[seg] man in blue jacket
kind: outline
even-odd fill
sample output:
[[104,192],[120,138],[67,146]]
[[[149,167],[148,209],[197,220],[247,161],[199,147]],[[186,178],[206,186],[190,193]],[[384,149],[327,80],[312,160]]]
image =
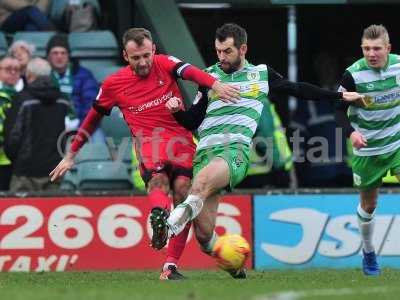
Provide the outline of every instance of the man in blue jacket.
[[[99,85],[91,71],[79,65],[77,62],[70,59],[70,49],[67,35],[63,34],[57,34],[50,39],[47,45],[47,58],[52,68],[51,76],[59,87],[63,97],[71,101],[73,110],[70,113],[66,122],[66,130],[76,130],[83,120],[90,109],[99,91]],[[94,140],[100,136],[93,135]]]

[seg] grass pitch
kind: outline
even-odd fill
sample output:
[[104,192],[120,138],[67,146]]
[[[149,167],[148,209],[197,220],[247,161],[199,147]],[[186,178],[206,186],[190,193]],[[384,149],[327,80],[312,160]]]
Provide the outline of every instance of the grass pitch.
[[210,300],[214,299],[223,300],[239,299],[252,300],[286,300],[309,299],[380,299],[400,299],[400,270],[384,269],[381,276],[373,278],[362,275],[361,270],[326,270],[249,272],[249,278],[245,280],[232,280],[227,273],[220,271],[189,271],[183,272],[189,279],[185,281],[173,282],[160,282],[158,278],[159,272],[87,272],[53,273],[0,273],[0,300],[40,300],[44,299],[59,300],[76,300],[80,299],[91,300],[128,300],[132,299],[144,300],[148,299],[165,300],[173,299],[184,300]]

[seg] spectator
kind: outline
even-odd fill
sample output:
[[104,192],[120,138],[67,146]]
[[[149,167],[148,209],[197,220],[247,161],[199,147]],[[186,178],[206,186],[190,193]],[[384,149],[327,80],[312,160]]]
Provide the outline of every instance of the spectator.
[[94,30],[98,30],[98,24],[100,13],[100,7],[98,1],[94,0],[57,0],[52,3],[51,7],[51,11],[52,21],[57,25],[60,30],[67,32],[80,32]]
[[13,173],[10,186],[10,191],[31,191],[56,189],[59,184],[50,182],[48,175],[51,170],[57,165],[61,157],[57,145],[59,137],[65,129],[65,120],[69,107],[69,102],[61,98],[61,94],[58,88],[50,78],[51,67],[46,60],[39,58],[34,58],[28,64],[26,73],[27,85],[24,90],[17,94],[10,109],[7,114],[5,125],[5,152],[12,162],[13,166]]
[[21,76],[24,82],[25,85],[26,83],[26,79],[25,75],[26,69],[28,63],[32,57],[35,50],[35,46],[34,45],[22,40],[18,40],[18,41],[13,42],[8,51],[9,55],[18,60],[20,64],[21,70]]
[[0,62],[0,190],[8,190],[11,177],[12,171],[11,161],[9,160],[4,152],[4,125],[6,112],[11,106],[11,101],[16,92],[14,85],[18,82],[20,68],[19,63],[16,59],[9,57],[4,57]]
[[[73,110],[70,114],[69,119],[70,120],[67,124],[67,129],[75,130],[84,119],[97,95],[99,90],[99,85],[91,72],[87,69],[81,66],[75,61],[70,61],[70,50],[67,35],[61,34],[57,34],[50,39],[47,45],[47,57],[52,69],[51,75],[54,81],[57,83],[64,98],[71,101]],[[92,138],[96,141],[100,139],[104,139],[100,130],[97,130]]]
[[53,28],[46,15],[49,4],[49,0],[40,0],[34,1],[35,5],[31,5],[33,1],[25,0],[0,0],[0,30],[10,33],[13,33],[19,31],[37,31],[52,30]]
[[23,81],[21,77],[21,68],[20,64],[18,60],[10,56],[6,56],[1,60],[0,77],[0,88],[4,88],[13,90],[18,92],[22,90],[24,85]]

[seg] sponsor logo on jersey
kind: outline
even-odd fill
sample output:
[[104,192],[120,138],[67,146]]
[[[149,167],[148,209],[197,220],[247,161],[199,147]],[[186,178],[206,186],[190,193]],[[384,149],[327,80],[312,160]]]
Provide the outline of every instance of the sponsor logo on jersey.
[[374,101],[377,104],[384,104],[392,102],[399,99],[400,97],[400,90],[398,90],[387,94],[375,96]]
[[127,109],[131,112],[134,113],[139,113],[143,111],[147,110],[165,103],[166,102],[173,96],[172,93],[172,91],[168,92],[170,93],[165,94],[160,97],[144,103],[138,106],[131,106]]

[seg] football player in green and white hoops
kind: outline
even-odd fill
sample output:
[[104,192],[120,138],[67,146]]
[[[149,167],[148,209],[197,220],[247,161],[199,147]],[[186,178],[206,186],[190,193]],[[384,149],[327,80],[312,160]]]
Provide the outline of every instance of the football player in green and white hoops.
[[[191,130],[198,129],[199,141],[193,163],[193,178],[191,192],[184,202],[175,208],[167,219],[159,218],[158,228],[163,227],[172,235],[178,234],[184,227],[187,222],[194,220],[195,234],[204,253],[211,254],[217,236],[214,230],[216,221],[218,202],[217,197],[220,191],[225,188],[232,188],[240,182],[246,175],[249,164],[249,155],[252,139],[255,133],[264,105],[270,105],[268,97],[270,92],[292,95],[302,99],[310,99],[332,101],[340,99],[351,101],[359,100],[361,96],[354,92],[335,92],[322,89],[307,83],[296,83],[288,81],[267,65],[253,65],[246,60],[247,44],[247,34],[244,28],[229,22],[216,30],[215,47],[219,62],[205,70],[210,74],[222,82],[239,88],[241,98],[235,103],[224,103],[210,90],[200,89],[196,103],[187,111],[180,110],[182,100],[175,98],[171,99],[166,104],[178,122],[185,127]],[[232,270],[231,275],[235,278],[246,278],[244,270]],[[159,235],[162,240],[166,235]]]
[[363,272],[367,275],[380,275],[380,269],[376,259],[375,249],[372,243],[374,224],[374,213],[377,205],[378,189],[383,179],[389,171],[399,179],[400,173],[400,55],[390,54],[391,48],[388,32],[383,25],[371,25],[364,30],[361,42],[363,57],[346,69],[341,82],[340,91],[356,91],[365,96],[364,101],[347,105],[342,103],[337,106],[336,116],[339,124],[350,138],[353,148],[354,156],[352,162],[353,178],[354,186],[360,190],[360,203],[357,209],[357,213],[360,233],[363,244]]

